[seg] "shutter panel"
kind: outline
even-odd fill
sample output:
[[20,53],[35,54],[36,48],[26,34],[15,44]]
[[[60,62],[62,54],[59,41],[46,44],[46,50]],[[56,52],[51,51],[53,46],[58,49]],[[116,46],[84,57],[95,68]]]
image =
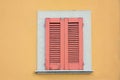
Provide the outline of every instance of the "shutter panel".
[[82,70],[83,68],[83,19],[81,18],[65,18],[65,69],[68,70]]
[[46,70],[59,70],[64,69],[64,27],[63,20],[59,18],[46,18],[46,28],[45,26],[46,30]]

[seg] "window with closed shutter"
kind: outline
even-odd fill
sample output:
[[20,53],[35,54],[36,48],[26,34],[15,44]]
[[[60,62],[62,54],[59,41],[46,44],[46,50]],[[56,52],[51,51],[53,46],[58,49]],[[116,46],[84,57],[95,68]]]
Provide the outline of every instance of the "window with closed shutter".
[[[38,18],[37,37],[37,68],[36,72],[42,74],[47,73],[45,74],[54,73],[73,73],[91,73],[92,71],[92,44],[91,37],[92,39],[91,30],[91,11],[87,10],[75,10],[69,11],[69,10],[67,11],[38,11]],[[83,24],[84,22],[84,26]]]
[[82,70],[83,68],[83,19],[81,18],[63,18],[65,19],[57,18],[46,18],[46,28],[45,26],[46,30],[46,70]]

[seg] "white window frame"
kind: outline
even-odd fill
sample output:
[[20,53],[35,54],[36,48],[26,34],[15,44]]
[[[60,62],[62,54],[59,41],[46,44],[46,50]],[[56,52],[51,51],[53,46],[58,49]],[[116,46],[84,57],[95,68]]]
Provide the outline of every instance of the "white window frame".
[[[37,32],[38,30],[37,35],[37,68],[36,72],[41,74],[46,73],[91,73],[92,71],[92,63],[91,52],[92,48],[91,43],[91,11],[87,11],[89,10],[85,11],[39,11],[38,14],[38,27]],[[83,25],[83,56],[84,66],[84,70],[45,70],[45,18],[78,18],[81,17],[83,18],[84,27]]]

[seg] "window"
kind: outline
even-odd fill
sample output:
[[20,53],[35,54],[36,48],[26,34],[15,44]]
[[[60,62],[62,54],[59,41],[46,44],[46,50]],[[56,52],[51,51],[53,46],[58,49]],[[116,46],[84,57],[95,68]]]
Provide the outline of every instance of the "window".
[[38,43],[37,64],[37,73],[66,73],[64,72],[71,73],[79,73],[88,72],[92,72],[91,65],[91,33],[90,16],[90,12],[88,11],[43,11],[38,13]]
[[45,62],[46,66],[46,70],[83,70],[83,19],[81,18],[62,18],[64,19],[60,18],[47,18],[45,22],[46,22],[46,28],[45,26],[46,36],[46,60]]

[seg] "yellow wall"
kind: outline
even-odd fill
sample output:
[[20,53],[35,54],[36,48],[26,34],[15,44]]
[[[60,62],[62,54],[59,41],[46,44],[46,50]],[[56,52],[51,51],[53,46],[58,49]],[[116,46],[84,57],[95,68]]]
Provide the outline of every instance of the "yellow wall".
[[[120,23],[120,14],[120,0],[0,0],[0,80],[120,80]],[[39,10],[91,10],[92,12],[92,50],[93,68],[94,72],[92,74],[84,75],[86,74],[68,75],[66,74],[62,75],[56,74],[58,75],[41,75],[35,74],[36,66],[36,41],[37,21],[37,11]]]

